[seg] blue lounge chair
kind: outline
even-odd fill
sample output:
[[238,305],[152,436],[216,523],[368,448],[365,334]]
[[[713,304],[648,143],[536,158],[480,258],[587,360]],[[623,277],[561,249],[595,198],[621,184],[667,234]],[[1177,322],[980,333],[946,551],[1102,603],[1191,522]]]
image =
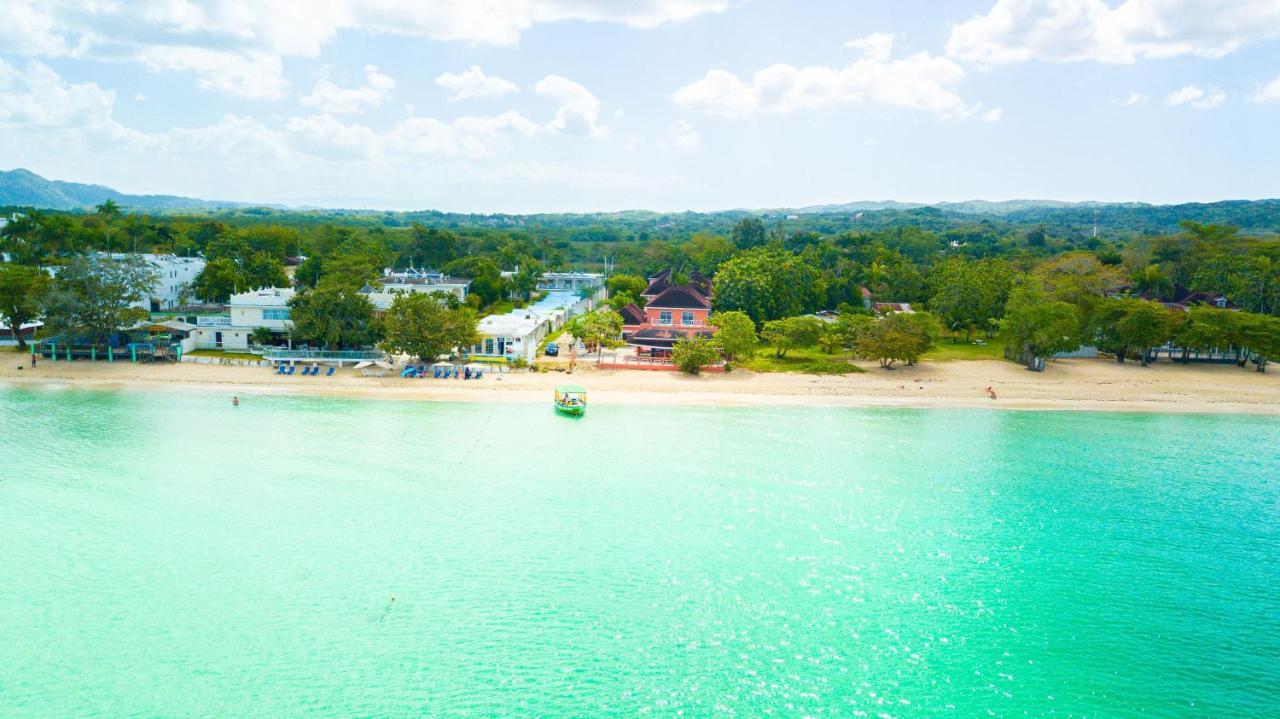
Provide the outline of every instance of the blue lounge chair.
[[287,367],[284,363],[276,365],[276,370],[274,374],[279,375],[285,375]]
[[309,376],[311,373],[311,366],[304,366],[301,372],[301,376]]
[[295,374],[296,370],[296,366],[292,365],[290,365],[287,372],[284,374],[290,375],[290,376]]
[[336,367],[329,367],[326,373],[326,376],[333,376],[336,371]]

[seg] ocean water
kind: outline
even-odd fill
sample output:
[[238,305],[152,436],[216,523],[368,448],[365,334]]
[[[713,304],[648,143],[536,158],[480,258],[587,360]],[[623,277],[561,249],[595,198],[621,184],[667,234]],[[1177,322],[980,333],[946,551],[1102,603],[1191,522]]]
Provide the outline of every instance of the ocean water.
[[1280,717],[1280,418],[813,408],[592,407],[581,421],[556,416],[547,405],[443,404],[250,395],[236,408],[223,394],[0,389],[0,717],[776,716],[781,717]]

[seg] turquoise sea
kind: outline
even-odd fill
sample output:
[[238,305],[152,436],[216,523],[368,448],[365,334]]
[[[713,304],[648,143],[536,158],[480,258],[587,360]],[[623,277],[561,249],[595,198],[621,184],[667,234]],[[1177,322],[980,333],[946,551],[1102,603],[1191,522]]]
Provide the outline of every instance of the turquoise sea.
[[236,408],[224,394],[0,389],[0,717],[595,717],[1280,717],[1280,418],[982,411],[593,406],[581,421],[555,416],[547,405],[450,404],[250,395]]

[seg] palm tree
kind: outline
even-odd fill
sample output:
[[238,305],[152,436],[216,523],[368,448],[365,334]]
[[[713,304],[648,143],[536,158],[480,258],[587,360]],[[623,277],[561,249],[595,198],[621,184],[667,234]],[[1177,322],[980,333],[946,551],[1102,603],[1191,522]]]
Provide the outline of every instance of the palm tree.
[[95,207],[97,213],[103,222],[104,236],[106,245],[105,250],[111,252],[110,237],[109,232],[111,220],[120,215],[121,211],[119,206],[113,199],[109,198]]

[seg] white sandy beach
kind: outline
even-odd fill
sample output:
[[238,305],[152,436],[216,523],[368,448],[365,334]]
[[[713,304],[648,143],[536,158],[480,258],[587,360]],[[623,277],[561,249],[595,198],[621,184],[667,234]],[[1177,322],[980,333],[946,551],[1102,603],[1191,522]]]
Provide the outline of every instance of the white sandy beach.
[[[592,404],[809,405],[884,407],[980,407],[1034,410],[1095,410],[1151,412],[1280,414],[1280,373],[1264,374],[1232,366],[1180,365],[1164,362],[1145,367],[1102,360],[1064,360],[1051,363],[1046,373],[1031,373],[1015,363],[988,360],[931,362],[889,371],[867,364],[865,373],[839,376],[783,373],[758,374],[739,370],[727,375],[688,376],[667,372],[595,369],[581,365],[571,380],[588,388]],[[269,393],[292,393],[406,400],[524,402],[549,401],[552,387],[570,379],[564,372],[489,374],[479,381],[365,377],[348,368],[331,377],[275,376],[269,368],[192,364],[148,365],[42,361],[36,370],[17,368],[22,355],[6,355],[0,368],[0,382],[11,384],[67,386],[103,389],[163,389],[186,388],[247,396]],[[994,387],[999,399],[991,400],[985,393],[986,386]]]

